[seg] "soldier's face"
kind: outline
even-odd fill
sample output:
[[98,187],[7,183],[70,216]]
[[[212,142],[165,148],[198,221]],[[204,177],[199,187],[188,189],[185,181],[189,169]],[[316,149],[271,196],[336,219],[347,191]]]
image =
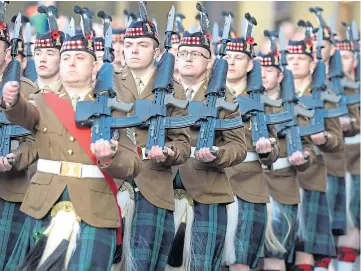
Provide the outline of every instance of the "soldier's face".
[[125,62],[127,66],[131,69],[144,69],[148,68],[153,65],[160,52],[159,48],[156,48],[154,39],[148,38],[126,38],[124,42],[124,52]]
[[45,79],[51,78],[59,74],[60,66],[60,53],[58,49],[48,48],[39,48],[35,50],[34,56],[34,60],[36,68],[39,78],[47,78]]
[[113,41],[113,46],[115,59],[114,62],[118,64],[123,64],[124,62],[123,49],[124,51],[124,43],[120,41]]
[[183,46],[179,48],[177,60],[177,66],[179,73],[181,77],[202,78],[204,77],[208,70],[211,66],[211,56],[208,50],[207,51],[205,48],[199,47]]
[[282,74],[279,69],[269,66],[263,66],[261,67],[262,75],[262,81],[263,85],[267,91],[276,89],[276,88],[280,83],[281,82],[283,77]]
[[227,80],[239,80],[246,77],[248,72],[253,68],[253,63],[249,56],[243,53],[239,52],[235,52],[229,51],[231,52],[227,52],[226,56],[224,58],[228,63],[228,67]]
[[354,53],[350,51],[340,50],[341,57],[342,61],[343,71],[348,74],[352,74],[353,72],[353,70],[357,63],[357,61],[354,56]]
[[[332,55],[333,55],[334,51],[334,47],[329,41],[323,40],[322,45],[323,47],[321,51],[322,57],[322,62],[327,63]],[[317,41],[313,41],[313,47],[314,59],[316,59],[317,55]]]
[[295,79],[304,78],[312,74],[314,67],[314,63],[310,56],[308,56],[304,54],[288,54],[287,57],[288,67],[292,72]]
[[[20,62],[22,72],[26,67],[27,63],[27,59],[21,54],[19,53],[15,58],[16,60]],[[12,59],[11,52],[11,47],[8,47],[6,50],[5,57],[5,61],[6,65],[8,65]]]
[[173,47],[169,49],[169,52],[175,56],[173,57],[177,57],[178,51],[179,43],[173,43],[172,46]]
[[81,51],[67,51],[61,54],[60,69],[60,75],[63,82],[73,86],[82,87],[86,86],[94,80],[98,69],[97,63],[92,55],[89,53]]

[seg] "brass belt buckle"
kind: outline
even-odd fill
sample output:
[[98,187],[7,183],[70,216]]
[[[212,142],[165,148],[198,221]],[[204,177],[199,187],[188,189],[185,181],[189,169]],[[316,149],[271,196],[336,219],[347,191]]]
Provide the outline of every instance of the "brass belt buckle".
[[65,161],[61,161],[60,177],[61,176],[72,177],[81,178],[82,174],[82,164],[78,163],[67,162]]

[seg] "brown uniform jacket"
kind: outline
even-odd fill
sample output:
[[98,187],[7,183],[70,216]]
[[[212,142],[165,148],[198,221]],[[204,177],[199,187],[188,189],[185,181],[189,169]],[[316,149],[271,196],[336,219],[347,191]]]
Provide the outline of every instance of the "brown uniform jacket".
[[[161,163],[151,160],[143,160],[143,166],[142,170],[135,180],[137,187],[145,198],[154,205],[158,207],[170,210],[174,210],[174,200],[173,179],[171,166],[183,164],[189,156],[190,152],[190,141],[189,128],[185,129],[167,129],[166,146],[170,148],[175,152],[175,157],[168,156],[165,162]],[[124,67],[116,76],[116,81],[119,99],[124,102],[129,103],[134,103],[136,99],[144,99],[153,100],[154,96],[152,90],[154,79],[154,74],[145,87],[140,96],[139,95],[132,74],[128,68]],[[146,146],[148,131],[147,129],[133,128],[135,135],[137,146],[141,148]],[[187,115],[187,111],[172,107],[168,108],[168,116],[174,117]],[[175,82],[174,87],[175,97],[182,100],[186,100],[184,92],[180,85]],[[130,114],[134,115],[134,108]]]
[[[269,137],[276,139],[272,152],[265,157],[261,157],[259,161],[244,162],[231,168],[226,168],[226,174],[229,179],[233,193],[238,197],[246,201],[254,203],[265,203],[269,202],[269,193],[268,188],[262,173],[262,165],[269,166],[276,161],[279,155],[279,144],[274,126],[270,125],[268,127]],[[252,142],[252,133],[250,120],[244,122],[246,148],[247,152],[255,152]],[[266,106],[264,110],[268,113],[273,113],[273,108]],[[248,95],[245,90],[239,95]]]
[[[302,172],[298,171],[297,176],[299,183],[301,187],[307,190],[315,191],[326,192],[326,182],[327,174],[324,159],[322,155],[317,155],[313,163],[306,171]],[[317,147],[322,153],[329,152],[333,153],[338,151],[343,150],[343,138],[339,120],[339,118],[330,118],[325,120],[325,129],[331,137],[327,139],[326,143]],[[311,91],[309,86],[303,94],[303,96],[311,96]],[[325,106],[326,109],[330,109],[336,107],[332,104],[327,102],[326,101]]]
[[[20,168],[17,162],[18,158],[15,159],[15,164],[12,169],[8,172],[4,172],[0,173],[0,198],[12,202],[22,202],[28,187],[31,174],[27,169],[28,165],[24,167]],[[16,155],[21,152],[32,153],[34,154],[33,159],[35,159],[36,153],[33,147],[34,138],[30,136],[16,138],[19,142],[19,147],[15,150],[11,151]],[[21,78],[21,92],[25,99],[28,99],[31,94],[37,90],[36,86],[27,78]]]
[[[360,175],[360,144],[345,144],[345,158],[346,167],[347,171],[354,175]],[[353,136],[357,134],[360,134],[360,114],[359,105],[352,105],[354,106],[349,106],[349,114],[351,119],[352,117],[355,121],[352,124],[352,129],[349,130],[351,131],[344,132],[344,136],[346,137]],[[345,94],[347,95],[351,95],[356,93],[356,89],[345,89]]]
[[[268,169],[263,168],[264,177],[267,183],[268,188],[270,194],[273,199],[281,203],[286,204],[298,204],[300,201],[299,189],[299,185],[297,181],[297,170],[301,171],[305,171],[312,163],[315,157],[315,153],[313,149],[313,144],[310,137],[302,137],[302,145],[304,151],[308,151],[310,155],[307,163],[299,166],[292,166],[290,167],[272,171]],[[285,137],[279,138],[280,153],[279,158],[283,158],[288,156],[287,151],[287,142]],[[308,119],[300,116],[297,119],[300,126],[309,124]],[[278,113],[283,111],[283,108],[274,108],[274,111]]]
[[[244,127],[225,131],[216,131],[214,145],[220,148],[217,157],[214,161],[206,163],[198,161],[190,156],[185,163],[179,167],[172,168],[174,177],[178,170],[183,184],[189,196],[196,201],[205,204],[228,203],[233,202],[233,194],[229,182],[225,173],[226,168],[239,164],[246,158],[246,144],[245,142]],[[205,94],[208,86],[208,80],[205,80],[198,90],[192,100],[206,102]],[[191,145],[195,148],[199,134],[199,127],[191,129]],[[219,116],[220,119],[239,117],[239,112],[231,113],[221,110]],[[232,102],[234,98],[227,92],[225,101]]]
[[[44,218],[67,187],[75,210],[84,221],[92,226],[114,228],[119,227],[120,221],[114,196],[105,179],[101,178],[85,178],[81,179],[46,173],[37,171],[31,180],[30,184],[21,207],[21,211],[37,219]],[[16,106],[5,110],[6,115],[10,121],[27,129],[33,131],[35,137],[38,155],[39,159],[44,159],[56,161],[62,161],[93,165],[93,161],[91,159],[58,119],[41,94],[32,94],[33,103],[27,102],[21,96]],[[141,165],[136,149],[131,138],[127,136],[125,129],[120,129],[119,148],[111,164],[102,168],[114,178],[122,180],[135,177],[139,172]],[[20,164],[28,165],[31,161],[27,161],[29,156],[25,155],[19,160]],[[64,90],[62,97],[70,102],[70,98]],[[119,186],[122,181],[116,180]],[[113,112],[119,116],[121,112]],[[91,99],[88,95],[85,99]]]
[[[327,174],[332,176],[343,177],[345,176],[346,166],[345,167],[346,160],[346,145],[344,145],[343,149],[337,152],[333,153],[323,153],[327,170]],[[349,105],[348,108],[350,118],[356,121],[351,123],[351,129],[343,132],[343,137],[351,137],[359,133],[360,127],[359,105]],[[351,89],[345,89],[345,95],[351,95],[355,93],[355,91]],[[356,150],[352,150],[349,156],[354,156],[357,152]],[[340,161],[345,161],[344,164]],[[354,164],[353,160],[351,163]]]

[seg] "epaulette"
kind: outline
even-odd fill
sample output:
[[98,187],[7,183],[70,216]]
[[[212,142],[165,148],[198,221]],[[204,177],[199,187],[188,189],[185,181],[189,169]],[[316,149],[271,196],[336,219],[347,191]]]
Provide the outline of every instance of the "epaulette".
[[25,77],[20,77],[20,82],[22,82],[27,84],[31,86],[32,87],[37,89],[38,88],[34,83],[34,82],[29,79]]
[[122,73],[123,69],[121,68],[115,68],[114,70],[116,74],[118,74]]

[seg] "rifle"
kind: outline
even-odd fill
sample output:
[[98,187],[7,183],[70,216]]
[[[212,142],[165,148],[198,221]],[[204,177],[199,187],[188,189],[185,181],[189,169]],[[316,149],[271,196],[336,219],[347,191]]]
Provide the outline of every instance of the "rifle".
[[[112,118],[110,115],[110,106],[118,110],[125,112],[130,112],[132,108],[133,104],[129,104],[121,103],[115,99],[115,94],[113,99],[104,98],[102,103],[98,101],[101,95],[97,95],[97,103],[97,107],[92,103],[89,102],[83,106],[77,106],[76,123],[78,127],[89,127],[93,125],[95,116],[104,115],[102,123],[96,126],[96,132],[99,132],[97,138],[110,139],[110,129],[129,128],[133,127],[148,128],[149,130],[148,134],[145,155],[149,152],[153,146],[161,146],[166,153],[165,146],[166,130],[171,129],[189,127],[195,123],[192,117],[188,116],[180,117],[167,117],[167,107],[170,106],[186,109],[189,101],[178,100],[174,97],[173,90],[173,70],[175,61],[174,56],[167,51],[172,47],[171,38],[174,21],[175,8],[173,6],[169,14],[167,28],[165,45],[166,51],[158,64],[153,89],[154,97],[153,101],[145,99],[136,100],[134,107],[135,112],[133,116],[120,118]],[[104,77],[114,76],[114,71],[109,72],[112,66],[104,63],[101,69],[98,73],[100,78],[100,73]],[[107,85],[107,89],[112,89],[114,85],[109,82],[109,79],[103,79],[101,84],[97,82],[97,86]],[[109,27],[104,41],[107,46],[107,41],[111,43],[111,34],[109,34]],[[108,55],[105,51],[104,58]],[[105,86],[100,88],[104,90]],[[139,4],[144,6],[144,3]]]
[[348,114],[348,110],[347,107],[340,107],[333,109],[324,109],[324,104],[326,101],[335,104],[339,103],[342,97],[337,96],[332,93],[327,92],[326,73],[325,65],[322,61],[322,56],[321,51],[322,47],[323,33],[321,26],[318,31],[317,38],[317,57],[318,61],[314,72],[312,76],[312,83],[311,88],[312,96],[299,97],[300,102],[305,105],[307,109],[315,110],[314,118],[311,119],[310,124],[320,124],[324,125],[324,118],[334,118],[344,116]]
[[[1,98],[3,95],[3,88],[6,83],[9,82],[15,81],[20,83],[20,73],[21,71],[20,62],[15,58],[18,54],[19,50],[18,46],[21,46],[22,41],[20,37],[21,27],[21,15],[19,12],[16,18],[14,28],[14,35],[11,41],[11,53],[12,59],[8,65],[5,70],[1,87],[0,96]],[[31,132],[19,126],[11,124],[2,111],[0,113],[0,156],[5,156],[10,153],[11,149],[11,139],[21,136],[31,135]],[[8,161],[11,165],[16,161],[13,159],[8,159]]]
[[24,46],[25,56],[27,60],[27,64],[25,69],[24,70],[24,76],[33,82],[37,81],[38,76],[36,70],[35,63],[32,57],[33,57],[32,51],[31,47],[33,43],[31,41],[31,27],[30,22],[27,22],[25,27]]
[[293,120],[285,123],[275,125],[277,133],[279,137],[286,137],[287,147],[287,153],[289,157],[297,151],[303,153],[302,137],[322,132],[324,131],[324,127],[322,123],[317,123],[312,125],[304,126],[299,126],[298,124],[297,117],[300,116],[311,118],[314,116],[315,110],[308,110],[304,108],[298,103],[298,99],[295,94],[294,78],[292,72],[287,68],[287,61],[286,57],[287,51],[286,41],[284,37],[284,33],[281,27],[279,32],[281,59],[280,64],[281,64],[284,76],[281,85],[281,96],[284,103],[284,107],[289,111],[292,112],[294,117]]
[[[262,83],[261,66],[258,60],[253,60],[253,68],[249,73],[247,77],[247,92],[250,96],[239,96],[236,98],[239,105],[240,112],[244,119],[251,119],[252,131],[252,142],[254,147],[260,138],[269,138],[268,125],[282,123],[290,121],[294,118],[291,111],[290,113],[286,107],[284,112],[272,114],[265,114],[265,105],[276,107],[281,107],[283,102],[280,100],[273,100],[263,94],[265,89]],[[252,29],[257,23],[254,17],[246,14],[246,18],[248,22],[245,34],[246,39],[252,36]]]
[[[219,59],[216,60],[213,66],[212,71],[205,96],[206,98],[206,103],[199,101],[191,101],[189,107],[189,114],[194,118],[197,126],[200,126],[200,130],[196,146],[195,152],[198,152],[202,148],[209,148],[212,154],[216,156],[216,152],[211,148],[214,146],[215,136],[215,132],[218,130],[228,130],[242,127],[243,123],[241,118],[223,119],[225,120],[218,119],[219,113],[221,109],[231,112],[237,111],[238,104],[230,103],[225,101],[226,87],[226,79],[228,68],[228,62],[223,58],[226,54],[226,47],[229,40],[229,34],[231,23],[231,16],[229,15],[226,20],[222,37],[222,41],[219,53]],[[203,33],[207,32],[204,28],[207,24],[201,21],[202,31]],[[198,10],[203,11],[205,10],[201,7],[197,7]],[[205,18],[202,15],[201,18]]]

